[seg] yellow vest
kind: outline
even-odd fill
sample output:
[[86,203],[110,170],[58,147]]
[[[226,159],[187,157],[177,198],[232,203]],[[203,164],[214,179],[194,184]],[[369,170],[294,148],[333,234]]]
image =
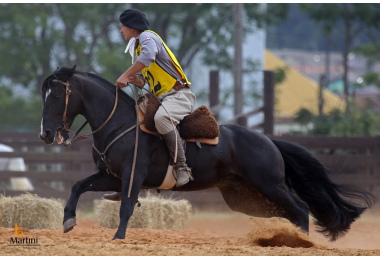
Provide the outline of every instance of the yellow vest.
[[[175,78],[168,73],[155,62],[152,62],[149,67],[145,67],[142,71],[142,73],[146,81],[149,85],[152,93],[159,97],[162,94],[167,93],[175,84],[178,78]],[[192,84],[188,80],[177,60],[173,53],[171,51],[166,45],[159,35],[152,31],[148,30],[146,31],[153,33],[158,37],[159,37],[163,44],[174,66],[178,72],[181,76],[181,80],[187,83],[189,87]],[[141,47],[140,42],[136,49],[136,58],[141,54]]]

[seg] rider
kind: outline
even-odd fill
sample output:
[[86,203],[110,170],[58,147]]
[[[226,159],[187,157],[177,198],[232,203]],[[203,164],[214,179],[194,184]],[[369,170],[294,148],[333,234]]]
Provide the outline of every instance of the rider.
[[[126,70],[116,81],[116,87],[121,88],[126,87],[128,82],[133,84],[141,88],[147,83],[150,87],[151,92],[161,100],[162,104],[157,111],[154,118],[156,128],[165,141],[171,156],[174,158],[177,146],[177,160],[174,166],[177,177],[176,187],[180,187],[189,182],[191,175],[191,170],[186,163],[185,153],[183,148],[181,139],[175,125],[192,112],[196,98],[190,89],[191,84],[184,73],[176,58],[157,33],[149,30],[149,23],[144,13],[136,9],[127,9],[120,15],[119,19],[121,23],[121,32],[125,40],[129,42],[126,51],[131,53],[133,65]],[[134,62],[134,55],[136,55],[136,59]]]

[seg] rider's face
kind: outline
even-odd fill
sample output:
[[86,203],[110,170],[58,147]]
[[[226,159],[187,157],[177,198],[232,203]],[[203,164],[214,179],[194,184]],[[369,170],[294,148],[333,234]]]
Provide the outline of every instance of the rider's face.
[[128,41],[133,37],[134,29],[132,29],[121,24],[121,27],[120,32],[122,33],[125,40]]

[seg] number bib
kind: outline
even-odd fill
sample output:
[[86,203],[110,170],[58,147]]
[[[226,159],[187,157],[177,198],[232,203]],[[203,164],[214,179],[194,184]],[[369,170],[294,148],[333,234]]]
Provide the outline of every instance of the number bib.
[[[149,67],[143,68],[142,73],[147,83],[148,83],[153,94],[159,97],[160,95],[168,92],[176,83],[177,79],[173,77],[162,68],[155,62],[152,62]],[[160,38],[174,66],[182,77],[181,80],[186,81],[189,87],[191,83],[187,80],[187,78],[179,64],[174,55],[158,35],[152,31],[148,31],[153,33]],[[136,49],[136,58],[141,54],[141,45],[139,44]]]

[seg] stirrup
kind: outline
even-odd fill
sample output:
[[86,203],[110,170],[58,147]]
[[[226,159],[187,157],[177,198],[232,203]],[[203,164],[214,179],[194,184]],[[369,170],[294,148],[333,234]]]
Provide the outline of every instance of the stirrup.
[[[189,167],[185,166],[176,166],[178,167],[174,167],[176,183],[175,186],[179,188],[185,185],[190,181],[194,180],[194,178]],[[178,173],[180,173],[181,171],[183,175],[186,174],[186,177],[184,175],[183,177],[187,179],[182,180],[182,182],[178,182]]]
[[175,174],[176,172],[176,178],[177,176],[177,172],[182,171],[188,172],[187,173],[189,176],[189,178],[192,182],[194,179],[194,178],[192,174],[191,168],[190,168],[187,166],[177,166],[179,167],[174,166]]

